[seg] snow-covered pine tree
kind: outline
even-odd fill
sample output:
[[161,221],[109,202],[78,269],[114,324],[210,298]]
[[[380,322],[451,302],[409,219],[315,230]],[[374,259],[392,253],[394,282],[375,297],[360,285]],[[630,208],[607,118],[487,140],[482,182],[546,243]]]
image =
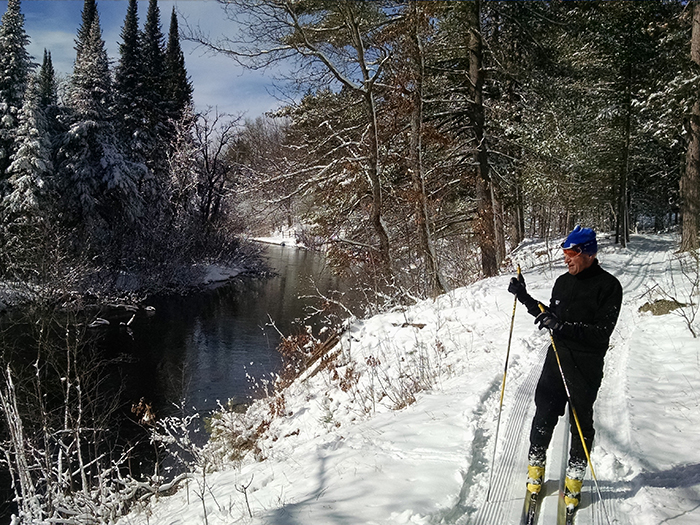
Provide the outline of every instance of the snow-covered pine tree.
[[145,166],[130,161],[124,156],[114,130],[111,108],[111,82],[108,59],[97,13],[96,12],[86,40],[80,43],[81,52],[77,56],[67,100],[69,108],[69,129],[62,146],[60,167],[65,199],[73,216],[92,236],[96,235],[104,242],[111,242],[111,233],[127,231],[142,214],[142,200],[135,182],[143,177]]
[[51,145],[45,116],[40,101],[40,85],[38,79],[34,79],[26,91],[24,104],[18,115],[18,126],[15,139],[14,153],[7,171],[8,178],[7,182],[8,190],[2,202],[0,218],[2,249],[7,256],[5,266],[13,275],[28,279],[37,274],[33,270],[40,264],[37,250],[41,251],[45,240],[43,233],[48,211],[50,207],[49,199],[51,192],[53,169]]
[[22,106],[29,75],[33,65],[27,49],[30,40],[24,29],[24,16],[21,12],[20,0],[8,0],[7,9],[0,22],[0,196],[4,195],[5,180],[7,176],[6,172],[12,154],[17,123],[17,116]]
[[24,104],[18,115],[18,126],[15,139],[14,153],[7,171],[10,192],[3,198],[3,210],[6,217],[22,221],[40,217],[42,211],[41,201],[43,193],[47,190],[48,180],[52,173],[51,146],[45,117],[40,101],[40,85],[38,79],[33,79],[26,91]]
[[190,81],[186,70],[184,56],[180,44],[178,21],[175,8],[173,7],[170,24],[168,41],[165,56],[165,64],[166,92],[170,103],[169,116],[174,121],[179,122],[193,104],[193,87]]
[[97,14],[96,4],[95,0],[84,0],[84,4],[82,12],[81,25],[78,30],[75,47],[77,54],[79,58],[83,50],[84,44],[87,41],[92,23]]
[[59,139],[66,131],[62,117],[65,113],[65,107],[59,105],[58,94],[58,82],[55,74],[50,51],[44,50],[43,62],[37,75],[38,91],[38,103],[44,114],[46,122],[46,132],[51,143],[52,159],[55,167],[57,165],[55,156],[57,152]]
[[43,109],[58,104],[58,85],[56,80],[55,71],[52,64],[51,53],[45,49],[42,64],[37,79],[38,85],[39,104]]

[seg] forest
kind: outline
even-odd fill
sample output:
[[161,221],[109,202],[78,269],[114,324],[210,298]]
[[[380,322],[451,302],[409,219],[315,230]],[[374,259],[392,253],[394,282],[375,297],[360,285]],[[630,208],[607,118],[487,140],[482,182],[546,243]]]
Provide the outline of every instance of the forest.
[[[157,0],[149,0],[143,29],[139,28],[137,0],[129,0],[116,61],[107,56],[96,0],[85,0],[72,75],[57,79],[48,49],[39,65],[29,53],[20,0],[9,0],[0,24],[0,277],[3,289],[42,305],[42,323],[34,322],[35,339],[45,345],[48,333],[65,331],[65,346],[34,361],[35,378],[24,378],[29,397],[18,396],[8,367],[0,399],[10,438],[2,447],[26,523],[60,515],[63,523],[107,523],[137,499],[169,490],[161,477],[140,478],[127,468],[129,447],[112,443],[105,450],[104,395],[97,367],[80,356],[83,340],[79,323],[67,320],[67,305],[118,297],[136,301],[152,292],[182,289],[196,264],[216,262],[243,266],[256,264],[246,237],[279,230],[293,231],[301,243],[324,252],[338,273],[352,272],[383,301],[382,307],[431,297],[501,271],[524,238],[554,240],[578,224],[593,228],[626,248],[634,231],[678,231],[681,251],[697,251],[700,214],[700,7],[686,1],[436,1],[218,0],[235,33],[212,36],[191,25],[182,32],[174,9],[166,36],[162,31]],[[288,103],[253,121],[195,107],[180,40],[191,40],[250,68],[270,71],[287,87]],[[40,382],[56,373],[61,379],[54,388]],[[94,521],[76,519],[82,511],[94,516]]]
[[[595,228],[625,248],[631,231],[680,229],[683,250],[698,248],[698,153],[697,130],[698,14],[692,2],[496,2],[387,2],[225,1],[227,14],[244,33],[212,39],[195,31],[191,38],[249,67],[263,68],[291,62],[286,78],[298,88],[299,102],[280,109],[274,116],[285,120],[250,123],[243,132],[250,150],[241,152],[252,186],[289,215],[289,223],[302,219],[305,234],[323,244],[339,268],[363,267],[371,278],[397,283],[404,294],[426,297],[497,272],[524,237],[550,238],[564,234],[579,223]],[[254,145],[274,144],[264,151]]]

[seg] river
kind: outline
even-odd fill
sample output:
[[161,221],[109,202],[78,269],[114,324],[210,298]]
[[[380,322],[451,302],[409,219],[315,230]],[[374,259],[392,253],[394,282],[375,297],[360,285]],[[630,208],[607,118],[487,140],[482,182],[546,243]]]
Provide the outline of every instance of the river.
[[[271,277],[243,277],[201,292],[180,297],[152,298],[148,303],[156,309],[152,316],[138,315],[131,326],[132,333],[123,332],[113,335],[111,344],[120,346],[135,360],[129,371],[128,394],[135,401],[143,397],[161,410],[169,411],[173,403],[184,403],[186,409],[207,412],[216,408],[218,402],[244,403],[261,395],[264,381],[280,369],[281,358],[276,349],[280,340],[279,331],[286,335],[298,330],[298,323],[309,314],[309,308],[319,304],[317,290],[326,295],[344,286],[327,266],[325,258],[320,253],[289,247],[268,245],[263,253],[275,275]],[[308,322],[318,330],[320,320],[315,318]]]

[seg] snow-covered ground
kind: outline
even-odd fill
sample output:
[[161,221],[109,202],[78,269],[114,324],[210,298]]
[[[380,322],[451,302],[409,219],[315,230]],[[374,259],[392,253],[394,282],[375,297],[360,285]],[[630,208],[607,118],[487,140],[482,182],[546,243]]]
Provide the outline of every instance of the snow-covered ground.
[[267,236],[262,236],[252,237],[251,240],[262,243],[293,247],[304,247],[297,240],[297,236],[295,230],[291,229],[286,230],[277,231]]
[[[276,399],[256,402],[245,415],[227,415],[218,422],[240,436],[261,435],[257,448],[241,461],[224,461],[203,480],[201,473],[172,496],[164,497],[120,520],[121,525],[151,524],[354,525],[361,524],[516,523],[524,494],[524,459],[532,405],[531,395],[548,340],[521,305],[517,306],[495,461],[492,465],[500,395],[514,298],[506,291],[511,272],[413,306],[353,323],[340,339],[340,354],[312,367]],[[700,524],[700,340],[692,337],[687,322],[700,334],[700,318],[688,319],[698,307],[693,305],[661,316],[638,311],[642,304],[671,295],[682,302],[698,304],[696,265],[682,273],[673,236],[634,236],[626,250],[602,240],[599,259],[623,284],[625,294],[622,312],[606,360],[606,373],[596,406],[596,442],[591,455],[605,506],[598,499],[589,478],[576,523],[616,523],[638,525]],[[547,303],[554,279],[565,270],[559,251],[534,242],[517,249],[512,259],[521,266],[531,295]],[[542,511],[555,505],[559,471],[549,468]],[[226,449],[220,442],[210,445],[212,451]]]

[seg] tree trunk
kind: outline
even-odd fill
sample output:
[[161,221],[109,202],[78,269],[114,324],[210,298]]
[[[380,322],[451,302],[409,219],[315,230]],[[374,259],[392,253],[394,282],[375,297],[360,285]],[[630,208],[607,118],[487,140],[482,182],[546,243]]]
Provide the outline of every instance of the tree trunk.
[[440,272],[436,253],[432,240],[425,189],[424,174],[422,159],[423,99],[424,62],[419,30],[420,14],[417,2],[412,2],[411,7],[411,13],[413,20],[411,27],[411,54],[414,66],[414,89],[412,93],[411,132],[409,158],[414,198],[414,211],[419,244],[419,253],[426,266],[427,289],[430,296],[434,297],[446,291],[447,287]]
[[358,65],[362,73],[363,85],[360,89],[363,95],[369,126],[369,149],[368,154],[369,160],[368,175],[371,186],[372,200],[370,214],[370,222],[379,241],[379,271],[385,279],[391,280],[392,274],[389,237],[382,219],[383,198],[380,177],[381,169],[380,164],[377,109],[374,97],[374,80],[365,58],[365,51],[362,36],[356,19],[352,10],[341,7],[348,24],[352,29],[353,44],[357,52]]
[[371,185],[372,197],[370,216],[370,221],[379,240],[379,258],[380,272],[385,278],[390,279],[391,275],[391,263],[389,237],[382,221],[382,206],[383,198],[380,177],[378,133],[377,125],[376,108],[372,91],[365,92],[365,100],[370,119],[370,129],[369,138],[371,143],[369,153],[369,177]]
[[472,113],[474,132],[476,142],[475,161],[477,168],[476,194],[477,202],[477,216],[475,229],[481,253],[482,271],[486,277],[496,275],[498,267],[496,248],[496,239],[494,219],[494,201],[492,197],[488,158],[488,151],[485,134],[485,114],[483,102],[483,88],[485,73],[483,69],[483,44],[480,20],[481,4],[480,0],[476,0],[467,7],[470,16],[468,49],[470,65],[469,76],[473,92],[473,102]]
[[628,177],[629,173],[631,138],[631,111],[632,113],[631,100],[632,66],[629,62],[625,67],[625,98],[624,102],[625,118],[623,125],[623,144],[619,183],[617,224],[616,233],[616,243],[619,242],[622,247],[626,247],[629,237]]
[[491,202],[493,211],[494,225],[494,232],[495,254],[497,263],[504,260],[506,253],[505,249],[504,220],[504,208],[497,187],[492,183],[490,184],[491,196]]
[[513,242],[513,246],[517,246],[525,239],[525,214],[520,177],[517,177],[514,185],[515,191],[515,216],[514,220],[515,224],[515,232]]
[[[700,99],[693,104],[688,126],[689,140],[686,156],[686,165],[680,180],[681,221],[681,251],[697,250],[700,246],[698,234],[698,229],[700,214]],[[693,2],[693,21],[691,37],[691,57],[694,63],[700,65],[700,6],[697,2]]]

